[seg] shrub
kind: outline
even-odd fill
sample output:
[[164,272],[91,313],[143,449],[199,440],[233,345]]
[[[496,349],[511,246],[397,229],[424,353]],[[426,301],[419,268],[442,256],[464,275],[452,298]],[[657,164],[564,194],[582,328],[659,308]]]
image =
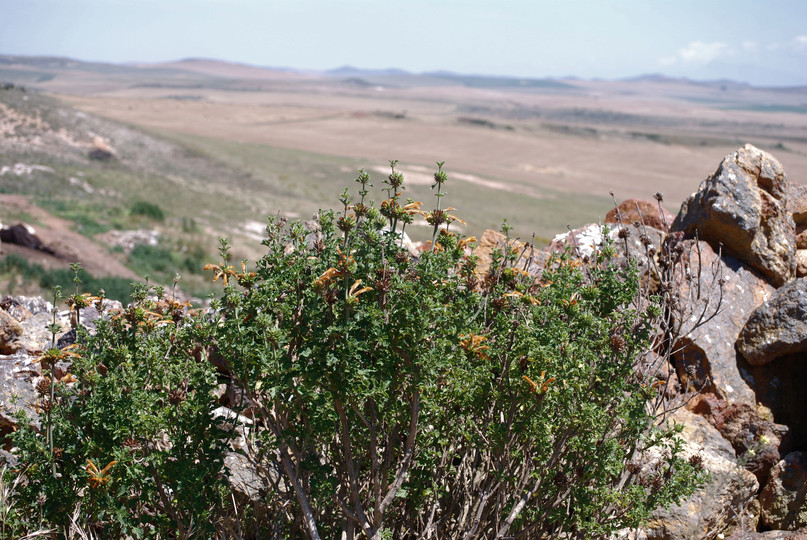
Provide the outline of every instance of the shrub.
[[[211,327],[196,319],[185,317],[183,305],[161,296],[156,300],[146,298],[147,286],[137,286],[133,293],[135,303],[99,323],[97,335],[83,339],[81,345],[71,350],[49,349],[40,360],[45,376],[37,386],[40,430],[33,427],[23,415],[18,418],[20,429],[13,434],[17,457],[27,480],[18,486],[17,516],[26,524],[44,524],[62,531],[72,526],[71,517],[79,514],[82,527],[103,538],[144,537],[209,537],[214,531],[225,500],[225,485],[221,472],[229,434],[220,429],[212,416],[213,392],[217,382],[214,368],[199,354],[198,343],[208,340]],[[66,360],[72,361],[72,374],[57,380],[53,365]],[[101,299],[71,296],[71,304],[76,308]]]
[[143,216],[152,220],[160,222],[164,221],[165,217],[164,213],[160,206],[156,204],[143,201],[138,201],[133,203],[130,209],[130,214],[135,215]]
[[[420,212],[418,203],[400,201],[403,178],[394,168],[386,183],[387,197],[377,209],[366,200],[368,176],[360,175],[360,200],[353,205],[345,192],[342,213],[321,212],[316,230],[271,219],[264,244],[268,250],[253,272],[234,270],[224,244],[222,265],[209,265],[227,286],[216,306],[220,314],[216,345],[231,365],[234,384],[244,390],[257,432],[248,452],[259,470],[276,470],[286,479],[266,496],[265,508],[283,528],[283,536],[401,538],[436,535],[442,538],[477,538],[568,533],[595,537],[641,523],[655,507],[682,499],[704,478],[698,468],[681,459],[676,430],[660,427],[648,400],[660,395],[650,375],[636,369],[657,333],[662,299],[641,294],[637,265],[614,263],[614,246],[607,245],[586,261],[566,253],[555,256],[538,280],[520,269],[524,254],[506,248],[495,255],[490,273],[479,282],[473,257],[465,257],[463,247],[469,240],[440,229],[457,219],[440,206],[445,175],[441,167],[435,175],[438,205],[432,212]],[[416,258],[400,247],[400,231],[419,212],[435,228],[433,248]],[[659,455],[649,474],[636,473],[641,455]]]
[[[226,240],[221,242],[222,263],[206,265],[225,286],[210,320],[186,317],[180,305],[161,294],[149,300],[145,286],[135,288],[133,304],[104,323],[74,351],[51,349],[40,360],[47,376],[40,389],[39,430],[22,418],[13,437],[24,481],[18,484],[16,514],[24,525],[66,527],[78,508],[86,528],[105,537],[241,537],[380,538],[604,537],[621,528],[640,525],[655,507],[682,500],[705,478],[697,460],[683,461],[677,430],[662,423],[668,405],[655,377],[684,323],[673,281],[683,274],[679,262],[665,262],[657,297],[626,252],[620,259],[611,243],[583,258],[573,249],[553,256],[540,276],[529,275],[530,250],[515,251],[508,238],[483,276],[465,248],[474,241],[449,231],[456,217],[441,205],[447,178],[440,163],[435,176],[437,207],[426,213],[418,202],[402,201],[403,177],[393,166],[379,207],[368,201],[369,176],[362,171],[358,203],[343,192],[341,212],[320,212],[315,227],[276,218],[267,224],[266,253],[253,270],[233,266]],[[255,500],[240,497],[238,521],[229,520],[223,456],[235,433],[223,431],[211,416],[216,375],[206,357],[216,354],[240,410],[253,424],[239,447],[266,486]],[[420,214],[434,230],[431,248],[415,257],[401,246],[403,229]],[[57,381],[52,366],[73,355],[73,374]],[[69,300],[75,308],[93,300],[77,294]]]

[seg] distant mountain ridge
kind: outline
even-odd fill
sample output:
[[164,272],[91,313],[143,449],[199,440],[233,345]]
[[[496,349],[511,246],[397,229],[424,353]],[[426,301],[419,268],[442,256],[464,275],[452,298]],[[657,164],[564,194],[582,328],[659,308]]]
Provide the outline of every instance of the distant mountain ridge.
[[[114,63],[89,61],[57,56],[0,55],[0,80],[23,84],[37,81],[30,73],[25,82],[23,73],[9,73],[16,70],[65,70],[109,74],[146,74],[165,73],[170,70],[190,74],[216,77],[244,79],[307,78],[318,77],[370,78],[377,82],[379,78],[404,79],[413,82],[418,80],[431,81],[440,80],[471,87],[494,88],[498,87],[549,88],[574,88],[578,82],[622,82],[682,84],[702,86],[742,88],[759,88],[763,87],[729,79],[703,80],[671,76],[661,73],[653,73],[614,79],[589,79],[572,76],[562,77],[526,77],[499,75],[461,73],[444,70],[417,73],[398,68],[364,68],[348,65],[326,70],[309,70],[285,67],[261,66],[226,60],[196,57],[156,63],[138,62]],[[776,89],[801,91],[807,86],[776,86]],[[46,77],[44,72],[38,76]]]

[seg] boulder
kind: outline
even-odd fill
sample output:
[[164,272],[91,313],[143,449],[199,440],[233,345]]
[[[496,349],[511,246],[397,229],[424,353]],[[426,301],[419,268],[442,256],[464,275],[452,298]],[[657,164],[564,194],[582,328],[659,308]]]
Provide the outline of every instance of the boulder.
[[[700,287],[695,287],[685,280],[678,296],[697,308],[687,315],[673,359],[681,383],[703,391],[712,392],[729,403],[745,403],[753,407],[756,403],[754,393],[744,377],[737,363],[737,355],[734,344],[746,321],[753,311],[770,297],[774,289],[748,267],[731,257],[720,257],[707,243],[684,240],[678,245],[683,251],[691,276],[700,275]],[[720,311],[704,324],[696,328],[692,328],[701,318],[701,314],[705,312],[707,317],[720,305]]]
[[699,538],[712,538],[719,532],[735,526],[739,515],[747,515],[747,510],[753,506],[754,497],[759,486],[755,476],[738,465],[733,448],[707,420],[683,409],[672,415],[672,420],[683,425],[683,457],[699,456],[705,469],[710,472],[710,480],[687,500],[666,509],[658,509],[654,511],[646,527],[648,539],[680,540]]
[[763,524],[773,529],[793,530],[807,526],[807,452],[797,451],[789,454],[771,470],[771,478],[760,494],[759,498],[761,505],[761,519]]
[[635,199],[628,199],[619,204],[618,206],[607,213],[604,221],[608,224],[620,224],[625,225],[637,223],[637,222],[661,231],[666,231],[672,223],[675,217],[665,209],[659,207],[659,203]]
[[53,255],[54,251],[49,247],[44,245],[40,238],[36,235],[33,228],[22,223],[18,223],[7,228],[0,229],[0,241],[8,243],[18,245],[28,248],[42,251]]
[[778,287],[789,281],[795,274],[795,224],[787,208],[787,184],[783,167],[773,156],[747,144],[725,158],[715,173],[701,184],[700,190],[685,200],[671,228],[672,231],[682,231],[689,237],[697,236],[717,249],[722,245],[725,251],[759,271],[774,285]]
[[16,319],[4,310],[0,310],[0,354],[6,355],[14,353],[21,348],[21,344],[19,343],[19,339],[23,332],[22,328]]
[[737,339],[737,350],[751,365],[766,365],[778,357],[790,354],[807,351],[807,279],[799,278],[775,291],[772,297],[753,311],[744,326]]

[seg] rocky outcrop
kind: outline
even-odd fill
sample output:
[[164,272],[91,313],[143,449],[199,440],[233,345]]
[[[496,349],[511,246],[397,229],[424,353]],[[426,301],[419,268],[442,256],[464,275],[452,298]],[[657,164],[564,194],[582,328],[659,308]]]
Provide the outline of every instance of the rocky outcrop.
[[739,462],[745,469],[754,474],[761,486],[767,482],[771,468],[779,462],[792,448],[792,440],[788,426],[771,422],[772,414],[764,407],[753,407],[745,403],[731,404],[713,394],[706,393],[696,396],[688,405],[689,410],[707,419],[733,447]]
[[771,298],[753,312],[742,330],[737,341],[737,349],[751,365],[764,365],[784,355],[807,351],[807,279],[800,278],[776,291]]
[[658,230],[665,231],[670,227],[675,217],[663,208],[659,209],[659,204],[657,203],[635,199],[629,199],[621,203],[615,208],[609,211],[606,215],[604,222],[608,224],[617,224],[626,225],[638,223]]
[[793,530],[807,526],[807,452],[797,451],[789,454],[772,469],[770,481],[766,484],[759,497],[761,505],[761,518],[764,525],[774,529]]
[[707,323],[695,328],[690,328],[700,319],[699,312],[694,313],[685,324],[684,331],[673,358],[680,380],[694,388],[712,392],[731,403],[744,403],[752,406],[756,403],[753,390],[744,379],[736,361],[736,352],[734,344],[746,321],[753,311],[770,297],[774,289],[749,268],[732,257],[721,257],[705,242],[686,240],[681,243],[692,275],[701,275],[701,283],[693,290],[685,280],[680,296],[692,303],[696,300],[705,306],[711,306],[710,315],[719,305],[720,309]]
[[647,538],[655,540],[690,539],[714,537],[718,532],[737,525],[737,514],[753,506],[754,497],[759,487],[755,476],[738,465],[734,450],[718,431],[703,418],[685,410],[680,410],[671,419],[684,426],[682,435],[685,441],[684,457],[699,456],[705,469],[710,472],[711,480],[684,503],[656,511],[647,526]]
[[747,144],[725,158],[715,173],[702,184],[699,190],[685,201],[671,228],[674,231],[682,231],[690,237],[695,236],[708,242],[716,251],[721,246],[727,252],[760,272],[776,286],[781,286],[794,277],[796,266],[794,258],[796,248],[795,225],[791,214],[788,210],[787,183],[782,165],[771,155]]

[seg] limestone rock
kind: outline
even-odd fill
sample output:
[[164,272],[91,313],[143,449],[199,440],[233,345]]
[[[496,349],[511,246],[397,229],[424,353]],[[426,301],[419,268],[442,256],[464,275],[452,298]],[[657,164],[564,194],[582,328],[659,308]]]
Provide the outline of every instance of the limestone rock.
[[711,481],[694,493],[689,499],[667,509],[656,509],[647,525],[647,538],[653,540],[678,540],[713,537],[716,533],[734,525],[735,517],[751,505],[759,486],[754,475],[738,466],[733,448],[706,419],[685,410],[679,410],[671,417],[676,423],[683,424],[684,457],[699,455],[705,468],[711,473]]
[[671,228],[672,231],[684,231],[689,238],[697,235],[715,248],[722,245],[725,251],[762,273],[774,286],[781,286],[795,275],[795,224],[787,208],[787,185],[784,171],[781,165],[773,156],[747,144],[725,158],[715,173],[702,184],[699,190],[685,201]]
[[799,278],[774,292],[773,296],[754,311],[748,319],[738,337],[737,349],[751,365],[764,365],[783,355],[807,351],[807,279]]
[[[621,224],[626,225],[638,222],[655,229],[663,231],[667,230],[674,220],[674,216],[663,208],[659,212],[659,205],[655,202],[646,201],[635,199],[628,199],[619,204],[618,206],[607,213],[604,222],[610,224]],[[621,215],[621,222],[619,218]]]
[[12,354],[22,347],[18,340],[24,331],[17,320],[4,310],[0,310],[0,354]]
[[[690,330],[703,311],[694,311],[685,323],[683,334],[677,345],[678,351],[672,357],[682,384],[715,393],[730,403],[744,403],[755,406],[755,396],[739,369],[734,344],[747,319],[755,309],[770,297],[774,289],[749,268],[731,257],[720,257],[707,243],[684,240],[681,245],[692,275],[700,273],[702,282],[700,288],[685,286],[679,293],[681,298],[692,300],[696,297],[700,305],[711,313],[720,304],[720,312],[701,327]],[[721,298],[719,282],[724,279]]]
[[759,497],[761,505],[761,517],[763,524],[774,529],[791,530],[807,527],[807,452],[797,451],[789,454],[772,469],[771,478],[762,491]]

